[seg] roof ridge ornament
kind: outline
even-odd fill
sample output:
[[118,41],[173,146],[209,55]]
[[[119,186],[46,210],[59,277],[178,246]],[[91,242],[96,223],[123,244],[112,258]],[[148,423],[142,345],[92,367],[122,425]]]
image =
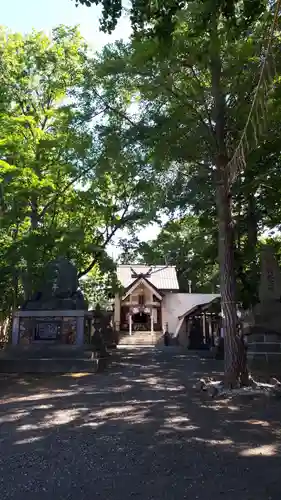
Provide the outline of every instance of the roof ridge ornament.
[[151,275],[151,273],[153,269],[153,266],[152,268],[151,266],[145,274],[146,277],[150,277]]
[[130,267],[131,273],[131,277],[136,279],[136,278],[140,277],[139,278],[143,277],[146,278],[151,276],[151,273],[153,269],[153,267],[151,267],[145,272],[137,273],[133,267],[131,265]]
[[131,276],[132,278],[136,278],[140,275],[132,268],[134,267],[130,267],[131,272]]

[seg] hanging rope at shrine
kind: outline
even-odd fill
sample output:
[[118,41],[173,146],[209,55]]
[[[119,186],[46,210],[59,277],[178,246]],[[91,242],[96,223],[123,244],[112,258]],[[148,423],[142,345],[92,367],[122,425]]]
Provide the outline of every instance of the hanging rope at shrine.
[[228,169],[230,185],[234,182],[239,174],[246,167],[246,155],[251,152],[250,139],[254,141],[254,147],[258,146],[259,137],[263,134],[266,124],[266,118],[268,102],[268,95],[276,74],[276,70],[273,55],[271,53],[273,38],[278,22],[278,18],[281,6],[281,0],[277,0],[275,7],[273,20],[271,26],[258,82],[246,123],[239,142],[231,159],[228,163],[226,168]]

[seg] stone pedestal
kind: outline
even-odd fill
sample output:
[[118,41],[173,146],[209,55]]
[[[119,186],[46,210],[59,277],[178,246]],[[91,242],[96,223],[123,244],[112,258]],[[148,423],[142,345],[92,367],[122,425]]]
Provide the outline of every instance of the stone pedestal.
[[247,356],[250,369],[268,372],[272,375],[281,376],[281,277],[281,273],[277,261],[271,248],[266,246],[262,249],[261,258],[261,276],[259,292],[260,302],[253,310],[251,321],[248,324],[245,333],[248,346]]
[[259,326],[253,326],[250,330],[249,334],[247,335],[248,343],[247,357],[250,370],[264,371],[268,373],[272,376],[281,376],[281,334],[272,330],[269,330]]
[[281,303],[276,300],[274,301],[267,301],[257,304],[253,312],[253,324],[249,326],[246,335],[248,347],[247,356],[250,370],[255,370],[269,372],[273,376],[280,376],[281,372]]
[[0,351],[0,373],[28,373],[32,374],[37,373],[75,373],[79,372],[94,373],[101,370],[100,361],[104,362],[108,365],[108,359],[103,360],[96,357],[94,352],[87,346],[51,344],[46,345],[38,344],[32,344],[30,345],[19,345],[11,346]]
[[56,311],[16,311],[13,318],[12,345],[25,345],[36,344],[49,345],[53,344],[82,346],[84,343],[84,324],[87,311],[82,310]]
[[[1,352],[0,369],[11,372],[65,372],[73,370],[90,371],[95,370],[94,349],[89,343],[90,335],[90,320],[93,316],[88,311],[87,304],[82,293],[79,289],[77,271],[74,265],[63,257],[59,257],[54,261],[49,263],[44,270],[41,286],[33,296],[23,304],[22,309],[15,311],[13,318],[12,339],[12,345]],[[88,333],[87,339],[83,340],[87,329]]]

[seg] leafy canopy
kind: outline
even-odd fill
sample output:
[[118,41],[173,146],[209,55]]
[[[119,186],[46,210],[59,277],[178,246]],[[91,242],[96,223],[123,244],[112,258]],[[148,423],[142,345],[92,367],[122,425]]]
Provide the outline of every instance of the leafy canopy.
[[[218,252],[217,246],[216,181],[214,165],[217,157],[216,114],[211,73],[210,42],[211,32],[198,31],[192,19],[187,15],[178,26],[173,36],[173,43],[168,52],[161,51],[158,39],[138,38],[127,44],[118,43],[105,48],[98,61],[96,74],[105,89],[111,89],[104,95],[112,109],[115,102],[123,100],[123,121],[126,125],[126,135],[142,153],[154,174],[151,179],[154,189],[158,194],[158,207],[163,209],[168,217],[176,213],[184,219],[190,214],[199,217],[201,232],[210,231],[214,236],[214,260]],[[280,194],[280,149],[278,142],[280,119],[280,87],[278,80],[281,68],[280,51],[274,45],[276,76],[274,89],[269,96],[267,127],[258,147],[247,157],[247,168],[232,189],[232,214],[233,242],[235,254],[235,272],[238,298],[246,304],[256,300],[258,240],[266,229],[278,228],[280,219],[278,198]],[[268,20],[267,16],[251,24],[251,29],[245,32],[241,25],[239,38],[235,26],[229,32],[227,21],[220,23],[220,43],[218,47],[221,66],[220,84],[224,102],[224,137],[230,151],[236,146],[246,121],[259,75],[260,56],[265,30]],[[138,112],[133,115],[134,124],[129,121],[130,113],[128,102],[138,102]],[[153,255],[163,259],[160,247],[151,243]],[[133,240],[134,257],[139,250],[142,254],[144,246]],[[128,244],[124,241],[126,259],[132,257]],[[171,237],[166,254],[172,254],[173,244]],[[183,243],[178,240],[178,254]],[[178,261],[176,256],[173,263],[177,265]]]
[[[129,10],[131,23],[134,33],[141,31],[152,34],[156,34],[161,39],[168,39],[176,26],[178,16],[183,12],[187,10],[198,16],[198,25],[204,26],[209,22],[210,16],[214,10],[221,14],[236,25],[237,21],[236,14],[238,10],[244,26],[250,25],[254,18],[259,16],[266,6],[266,0],[201,0],[198,2],[195,0],[131,0]],[[74,0],[77,7],[80,4],[89,7],[93,5],[102,5],[102,16],[100,22],[100,27],[102,31],[109,33],[113,32],[123,12],[123,5],[122,0]],[[198,9],[199,2],[200,13]]]
[[[36,291],[45,262],[60,255],[65,255],[75,263],[81,277],[95,268],[95,273],[110,271],[114,276],[114,264],[107,254],[107,246],[122,228],[144,223],[157,213],[153,206],[148,211],[147,202],[151,197],[151,186],[140,179],[140,166],[135,156],[133,146],[124,147],[119,131],[119,123],[111,109],[98,96],[99,83],[96,79],[90,53],[77,29],[61,26],[53,30],[51,37],[35,32],[25,36],[9,33],[2,29],[0,39],[1,60],[0,93],[0,265],[0,286],[3,308],[8,310]],[[87,106],[90,95],[91,105]]]

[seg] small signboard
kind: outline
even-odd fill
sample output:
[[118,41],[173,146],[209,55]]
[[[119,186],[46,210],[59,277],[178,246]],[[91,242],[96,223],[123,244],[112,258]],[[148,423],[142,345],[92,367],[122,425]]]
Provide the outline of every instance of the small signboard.
[[59,339],[60,338],[61,330],[61,322],[59,321],[50,320],[48,321],[37,321],[36,327],[35,330],[35,340],[40,341],[55,341]]

